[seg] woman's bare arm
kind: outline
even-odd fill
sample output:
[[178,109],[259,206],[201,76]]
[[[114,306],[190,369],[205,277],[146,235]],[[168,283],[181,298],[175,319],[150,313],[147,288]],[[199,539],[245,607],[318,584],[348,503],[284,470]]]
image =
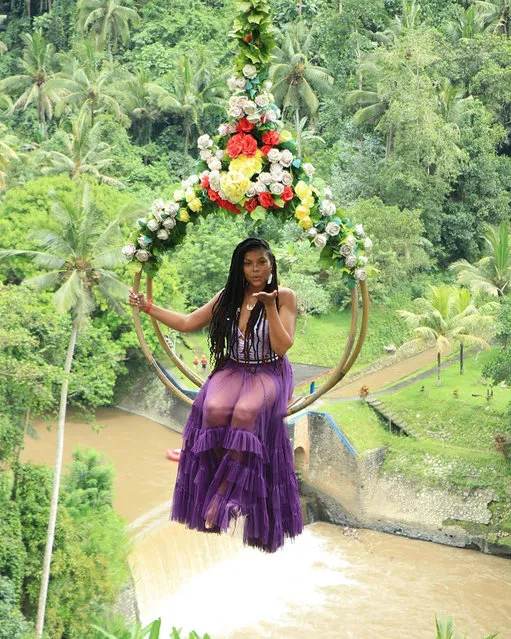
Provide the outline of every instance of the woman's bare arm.
[[268,322],[270,342],[274,352],[282,358],[294,343],[294,335],[297,316],[297,309],[296,294],[290,289],[284,288],[279,290],[279,309],[278,311],[274,300],[266,305],[266,317]]
[[151,306],[148,314],[153,318],[167,326],[177,331],[185,333],[192,332],[209,325],[212,318],[213,308],[220,295],[221,290],[206,304],[189,314],[184,314],[173,311],[154,305]]

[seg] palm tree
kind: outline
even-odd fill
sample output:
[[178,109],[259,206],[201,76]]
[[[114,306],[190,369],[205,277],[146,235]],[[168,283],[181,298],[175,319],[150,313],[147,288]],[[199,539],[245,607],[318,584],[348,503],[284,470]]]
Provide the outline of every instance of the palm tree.
[[476,1],[476,4],[486,25],[485,31],[499,35],[504,35],[509,39],[511,32],[511,0],[491,0],[487,1]]
[[177,72],[172,81],[172,86],[168,90],[156,83],[147,83],[146,88],[150,97],[162,111],[175,112],[183,118],[185,131],[185,143],[184,148],[185,156],[188,152],[189,142],[193,124],[198,128],[199,124],[199,118],[206,110],[219,110],[224,108],[225,102],[223,95],[223,83],[218,79],[212,78],[208,70],[209,66],[203,54],[193,59],[185,55],[179,58]]
[[472,38],[483,33],[485,29],[485,19],[479,7],[475,3],[466,9],[456,4],[452,7],[455,13],[453,19],[447,24],[446,29],[447,34],[451,39],[455,43],[464,38]]
[[280,47],[275,47],[273,51],[274,62],[269,70],[273,83],[273,94],[277,103],[284,109],[290,108],[294,111],[298,156],[301,156],[301,135],[300,122],[303,114],[313,117],[319,109],[319,101],[317,93],[330,91],[334,79],[325,68],[313,64],[309,58],[314,32],[308,30],[303,22],[298,22],[288,26],[280,38]]
[[102,182],[109,185],[124,188],[124,184],[120,181],[104,174],[103,170],[113,162],[111,156],[112,146],[100,141],[100,134],[101,122],[99,121],[91,127],[86,105],[72,120],[72,133],[63,132],[64,148],[62,152],[56,150],[42,151],[38,154],[42,164],[41,173],[45,175],[67,173],[71,179],[76,180],[88,173]]
[[[148,143],[151,138],[152,127],[156,118],[160,115],[161,111],[151,97],[150,92],[151,79],[148,72],[142,69],[137,69],[130,77],[123,81],[118,97],[124,108],[128,117],[129,117],[136,142],[142,145]],[[114,87],[114,91],[118,90]]]
[[[409,343],[423,343],[432,344],[436,347],[437,355],[437,385],[441,385],[441,356],[447,349],[451,349],[454,343],[458,343],[462,353],[462,345],[477,344],[483,347],[487,347],[488,343],[477,334],[491,322],[489,316],[482,315],[471,301],[464,293],[458,293],[454,286],[429,286],[429,294],[427,298],[418,298],[413,301],[417,309],[416,313],[405,310],[398,310],[397,313],[414,332],[415,336]],[[485,311],[490,309],[485,306]]]
[[19,62],[24,69],[25,73],[11,76],[0,80],[0,95],[3,91],[9,95],[18,96],[11,109],[11,113],[18,108],[26,109],[32,103],[36,104],[42,139],[46,139],[46,120],[53,117],[54,106],[66,91],[56,85],[55,81],[57,70],[55,48],[53,44],[47,42],[40,29],[31,34],[23,34],[22,39],[25,44],[23,58]]
[[85,50],[85,55],[78,58],[65,54],[61,56],[61,60],[63,68],[55,82],[60,87],[66,90],[66,94],[59,102],[54,112],[58,118],[71,106],[79,110],[86,106],[90,114],[90,122],[93,127],[96,115],[103,113],[109,113],[113,115],[124,124],[128,125],[129,121],[123,111],[117,98],[119,94],[119,83],[126,77],[126,73],[122,73],[118,70],[114,71],[111,65],[98,69],[97,53],[92,49],[90,40]]
[[495,327],[495,317],[500,306],[497,302],[490,302],[477,306],[477,300],[467,288],[453,288],[453,325],[459,325],[453,332],[453,341],[459,343],[460,353],[460,374],[464,374],[464,347],[469,346],[478,345],[484,348],[489,348],[490,344],[482,337],[482,333],[489,332]]
[[3,170],[6,168],[10,161],[19,159],[19,157],[14,149],[14,147],[18,141],[14,135],[8,133],[7,128],[3,123],[0,123],[0,192],[6,188],[6,172]]
[[510,233],[508,224],[503,220],[498,227],[492,226],[488,227],[487,233],[482,236],[489,253],[472,265],[466,259],[461,259],[450,265],[449,269],[458,273],[458,281],[475,293],[482,293],[500,298],[511,291],[511,264]]
[[129,41],[130,33],[129,22],[136,26],[140,23],[140,16],[136,10],[123,5],[121,0],[80,0],[77,6],[78,14],[78,29],[82,32],[90,31],[96,35],[99,47],[103,47],[107,44],[110,61],[112,61],[112,53],[117,51],[119,41],[125,44]]
[[401,16],[397,15],[393,18],[392,23],[383,31],[379,31],[369,35],[375,40],[387,46],[393,45],[406,29],[413,29],[420,25],[419,16],[421,11],[421,7],[417,0],[402,0],[402,12]]
[[24,281],[26,284],[55,290],[53,298],[58,310],[71,314],[72,324],[64,368],[59,410],[56,457],[47,537],[44,557],[36,625],[36,636],[41,637],[43,631],[50,567],[57,515],[61,474],[69,378],[72,365],[77,337],[96,305],[96,296],[103,296],[111,306],[122,312],[122,308],[116,298],[126,295],[127,288],[110,269],[122,263],[121,252],[114,245],[122,240],[118,217],[105,228],[99,213],[89,200],[89,185],[84,182],[79,192],[79,201],[71,203],[66,199],[59,199],[53,194],[52,213],[51,218],[53,230],[43,229],[34,232],[33,237],[41,251],[15,250],[0,250],[0,259],[9,259],[20,254],[29,257],[39,266],[50,271]]

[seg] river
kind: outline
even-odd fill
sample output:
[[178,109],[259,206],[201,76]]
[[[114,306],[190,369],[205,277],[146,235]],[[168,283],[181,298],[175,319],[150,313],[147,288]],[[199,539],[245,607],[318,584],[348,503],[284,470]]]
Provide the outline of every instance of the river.
[[[117,409],[100,409],[97,414],[97,425],[103,427],[97,433],[84,421],[67,420],[64,463],[71,462],[71,452],[78,444],[100,449],[116,469],[114,507],[127,521],[136,542],[130,561],[142,622],[161,617],[166,638],[173,626],[208,634],[214,639],[310,639],[314,637],[342,639],[428,639],[435,636],[435,612],[440,618],[453,617],[455,633],[477,639],[499,630],[499,639],[511,639],[511,561],[480,553],[362,529],[354,535],[333,525],[319,522],[307,526],[300,537],[272,556],[241,545],[239,527],[226,536],[204,535],[167,520],[178,465],[165,457],[166,448],[180,447],[180,435],[152,421]],[[21,459],[53,465],[57,429],[47,430],[47,422],[36,421],[39,440],[28,439]]]

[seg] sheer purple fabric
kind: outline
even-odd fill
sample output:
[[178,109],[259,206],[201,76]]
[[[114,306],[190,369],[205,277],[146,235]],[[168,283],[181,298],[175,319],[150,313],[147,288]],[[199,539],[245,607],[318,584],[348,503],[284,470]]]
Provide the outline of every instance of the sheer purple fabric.
[[293,377],[289,361],[286,357],[267,364],[246,364],[229,359],[225,366],[207,379],[196,398],[184,430],[182,450],[170,517],[196,530],[219,533],[227,530],[232,519],[244,516],[244,543],[272,553],[283,545],[285,536],[294,537],[301,533],[303,526],[296,475],[294,471],[293,454],[284,419],[288,402],[293,392]]

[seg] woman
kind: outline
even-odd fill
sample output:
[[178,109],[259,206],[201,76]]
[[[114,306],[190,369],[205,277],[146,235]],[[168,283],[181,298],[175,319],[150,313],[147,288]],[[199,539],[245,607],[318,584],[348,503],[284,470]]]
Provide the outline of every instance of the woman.
[[292,372],[286,353],[293,343],[297,312],[295,295],[292,290],[278,286],[276,261],[267,242],[257,238],[248,238],[237,246],[233,253],[226,286],[204,306],[187,315],[163,309],[146,302],[141,294],[130,293],[130,303],[146,311],[154,318],[175,330],[183,332],[194,331],[209,325],[209,339],[213,369],[196,398],[183,433],[183,445],[170,518],[202,531],[217,532],[227,531],[231,519],[245,516],[244,543],[272,552],[284,544],[284,536],[296,537],[303,529],[297,481],[293,465],[293,455],[284,419],[293,388]]

